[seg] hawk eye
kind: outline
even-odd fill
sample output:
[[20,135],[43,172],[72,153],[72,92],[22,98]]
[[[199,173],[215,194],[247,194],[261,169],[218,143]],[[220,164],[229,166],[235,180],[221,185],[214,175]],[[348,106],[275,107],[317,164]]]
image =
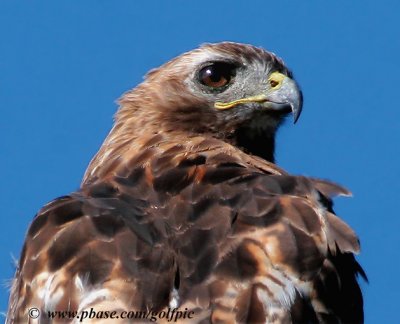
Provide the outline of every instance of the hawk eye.
[[234,75],[235,69],[235,65],[227,63],[223,63],[217,62],[219,63],[214,63],[205,67],[200,70],[199,75],[199,80],[202,84],[215,89],[224,87],[231,81]]

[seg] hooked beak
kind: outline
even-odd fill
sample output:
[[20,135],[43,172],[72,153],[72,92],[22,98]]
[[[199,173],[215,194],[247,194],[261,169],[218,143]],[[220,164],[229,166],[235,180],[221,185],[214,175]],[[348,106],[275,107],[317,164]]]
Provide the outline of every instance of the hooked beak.
[[261,103],[264,108],[277,111],[290,109],[293,115],[294,123],[296,123],[302,111],[302,93],[294,80],[279,72],[273,72],[270,76],[268,80],[271,87],[267,91],[265,94],[239,99],[228,103],[218,102],[214,104],[214,108],[222,110],[231,108],[239,104],[252,102],[255,103]]

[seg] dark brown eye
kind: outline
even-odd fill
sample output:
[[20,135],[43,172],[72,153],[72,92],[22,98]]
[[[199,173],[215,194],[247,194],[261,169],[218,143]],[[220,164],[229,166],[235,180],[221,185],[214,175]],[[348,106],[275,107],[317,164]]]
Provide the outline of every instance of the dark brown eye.
[[229,83],[232,79],[234,75],[235,66],[231,64],[225,63],[215,63],[205,67],[200,70],[199,75],[199,79],[202,84],[212,88],[219,88],[223,87]]

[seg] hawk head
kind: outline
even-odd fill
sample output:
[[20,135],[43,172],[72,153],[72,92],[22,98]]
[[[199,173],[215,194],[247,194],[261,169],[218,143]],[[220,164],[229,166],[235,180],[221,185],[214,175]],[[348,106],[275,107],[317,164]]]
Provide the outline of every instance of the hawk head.
[[204,133],[229,142],[242,148],[249,153],[255,154],[272,161],[274,148],[274,135],[283,118],[291,113],[296,123],[302,108],[302,94],[291,73],[280,59],[273,54],[262,49],[249,45],[227,42],[213,44],[207,44],[195,50],[188,52],[149,72],[142,84],[124,95],[120,101],[122,107],[117,117],[117,123],[121,120],[125,123],[132,118],[141,119],[142,125],[166,132],[187,132],[199,134]]

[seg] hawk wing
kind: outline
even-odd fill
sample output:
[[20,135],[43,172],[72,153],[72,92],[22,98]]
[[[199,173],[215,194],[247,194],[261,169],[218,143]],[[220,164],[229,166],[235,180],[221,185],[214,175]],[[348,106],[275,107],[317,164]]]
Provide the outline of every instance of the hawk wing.
[[151,139],[144,150],[128,159],[119,159],[104,166],[107,173],[100,178],[87,179],[80,191],[53,201],[42,209],[35,218],[28,232],[13,287],[8,318],[9,323],[27,320],[29,307],[41,309],[41,319],[46,323],[46,311],[79,311],[92,307],[97,311],[166,310],[169,306],[192,310],[196,313],[191,322],[238,322],[327,321],[362,322],[362,297],[356,279],[357,274],[364,274],[352,255],[359,250],[358,240],[353,231],[332,212],[330,196],[349,194],[346,190],[329,182],[289,175],[267,162],[250,157],[224,143],[204,138],[195,138],[183,143],[164,143]]

